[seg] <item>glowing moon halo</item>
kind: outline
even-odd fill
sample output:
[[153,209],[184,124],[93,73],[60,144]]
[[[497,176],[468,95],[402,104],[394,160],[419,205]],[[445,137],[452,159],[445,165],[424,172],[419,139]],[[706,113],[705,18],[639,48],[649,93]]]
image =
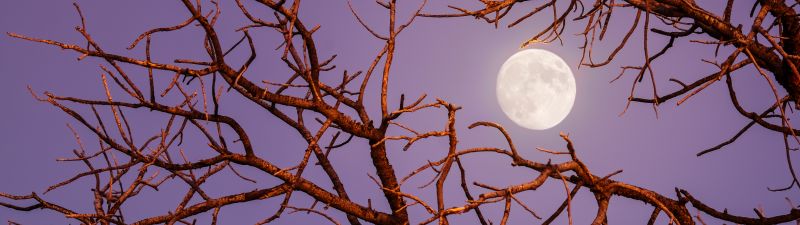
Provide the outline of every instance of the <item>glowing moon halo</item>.
[[526,49],[516,53],[506,60],[498,73],[496,90],[497,98],[503,112],[515,123],[526,128],[536,130],[544,130],[559,124],[569,113],[574,103],[576,92],[576,86],[574,77],[567,63],[557,55],[549,51],[540,49]]

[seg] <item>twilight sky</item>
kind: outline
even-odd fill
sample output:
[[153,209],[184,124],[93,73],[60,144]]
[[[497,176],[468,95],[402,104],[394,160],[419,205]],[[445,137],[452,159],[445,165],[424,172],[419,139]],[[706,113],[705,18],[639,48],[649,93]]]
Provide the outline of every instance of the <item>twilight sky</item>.
[[[548,130],[534,131],[517,126],[501,112],[495,96],[495,77],[504,60],[519,50],[519,45],[550,22],[548,16],[538,15],[509,30],[502,22],[499,29],[474,18],[437,19],[420,18],[399,37],[389,88],[390,105],[396,105],[402,92],[411,100],[424,93],[463,106],[457,114],[459,149],[482,146],[507,147],[500,133],[488,128],[466,129],[474,121],[493,121],[504,125],[528,160],[561,162],[569,159],[534,151],[536,147],[560,150],[566,148],[558,132],[569,133],[580,156],[597,175],[624,169],[615,179],[644,187],[674,198],[673,187],[683,188],[715,208],[726,208],[732,213],[755,217],[752,208],[761,207],[771,216],[788,212],[787,198],[800,202],[800,189],[770,193],[767,188],[783,187],[790,182],[781,135],[755,126],[734,143],[717,152],[696,158],[695,153],[728,139],[749,121],[734,112],[723,83],[718,82],[678,107],[673,100],[660,106],[657,119],[650,104],[634,104],[621,116],[634,74],[628,73],[615,83],[610,83],[622,66],[643,64],[641,31],[637,32],[615,61],[601,69],[577,68],[583,36],[572,36],[584,27],[583,23],[569,23],[563,44],[533,45],[560,54],[576,75],[577,95],[572,111],[562,123]],[[56,158],[69,157],[77,145],[65,124],[75,125],[91,153],[99,144],[88,131],[55,107],[35,101],[26,90],[28,84],[38,93],[49,91],[59,95],[101,99],[105,96],[100,81],[100,59],[76,60],[78,54],[49,46],[13,39],[4,35],[0,39],[0,94],[4,100],[0,118],[0,191],[15,194],[41,193],[48,187],[86,169],[81,163],[54,162]],[[154,27],[171,26],[185,20],[189,14],[178,1],[78,1],[87,19],[88,31],[106,51],[143,58],[143,45],[131,51],[125,49],[140,33]],[[362,28],[348,10],[345,0],[308,0],[301,5],[300,15],[306,24],[322,26],[314,35],[322,59],[337,53],[336,70],[322,75],[339,80],[343,70],[365,70],[383,44]],[[81,23],[70,1],[8,0],[0,10],[0,31],[77,44],[86,44],[73,28]],[[306,143],[287,126],[232,92],[223,94],[221,112],[237,119],[251,135],[259,155],[285,167],[299,162]],[[365,205],[370,197],[376,209],[388,209],[379,190],[366,175],[375,173],[369,159],[366,141],[356,140],[347,147],[333,152],[331,158],[354,201]],[[660,95],[680,88],[667,80],[674,77],[686,82],[714,71],[715,67],[699,62],[701,58],[714,59],[713,49],[683,39],[654,65]],[[527,182],[538,173],[511,167],[507,158],[486,154],[464,157],[470,180],[500,186]],[[176,58],[207,59],[202,47],[202,32],[197,26],[186,30],[153,36],[154,61],[170,62]],[[253,32],[260,56],[248,73],[252,80],[283,81],[289,71],[278,58],[281,51],[274,51],[281,38],[271,31]],[[402,142],[391,142],[388,154],[399,176],[446,154],[447,139],[424,140],[403,153]],[[184,193],[184,185],[176,180],[158,192],[148,191],[124,208],[129,221],[165,213],[176,205]],[[736,87],[746,109],[759,112],[774,101],[766,81],[750,68],[734,73]],[[282,198],[223,207],[220,224],[248,224],[271,216]],[[275,185],[279,180],[238,167],[260,181],[254,185],[232,177],[229,172],[206,183],[210,195],[217,196]],[[541,216],[549,216],[565,197],[562,183],[551,180],[539,190],[518,195]],[[90,178],[44,195],[49,200],[86,212],[91,209]],[[612,224],[640,224],[645,223],[653,207],[621,198],[613,198],[609,217]],[[233,1],[223,1],[221,18],[217,26],[224,46],[231,46],[241,36],[233,30],[247,24]],[[12,220],[24,224],[64,224],[63,216],[45,210],[23,213],[0,208],[0,221]],[[595,46],[595,59],[604,59],[630,25],[633,14],[616,12],[606,41]],[[159,131],[166,117],[144,110],[128,112],[139,141]],[[442,129],[446,124],[446,111],[429,110],[404,118],[400,121],[419,130]],[[372,1],[353,0],[354,7],[373,28],[385,32],[388,13]],[[577,195],[573,209],[577,224],[588,224],[597,209],[592,196],[586,189]],[[435,199],[434,188],[418,189],[433,174],[422,174],[403,188],[425,199]],[[197,134],[182,146],[191,158],[211,154]],[[286,214],[275,224],[319,223],[323,219],[314,215]],[[451,195],[447,196],[448,207],[463,204],[463,197],[456,179],[450,179]],[[367,93],[372,115],[378,115],[378,81],[373,79]],[[399,1],[398,21],[405,21],[420,1]],[[425,8],[427,12],[451,12],[446,4],[465,4],[460,1],[433,1]],[[515,205],[509,224],[520,224],[535,219]],[[734,6],[734,21],[748,21],[749,2]],[[501,220],[502,204],[483,206],[494,222]],[[312,181],[327,182],[320,169],[315,167],[303,175]],[[145,86],[146,71],[129,67],[129,72],[141,86]],[[651,34],[650,53],[660,50],[666,39]],[[164,88],[173,74],[156,73],[158,91]],[[473,212],[450,220],[456,224],[474,224]],[[715,1],[703,1],[699,4],[720,13],[724,7]],[[298,193],[291,203],[307,207],[310,198]],[[515,7],[511,19],[525,13],[530,3]],[[246,52],[239,49],[227,61],[242,62]],[[649,85],[638,86],[637,96],[651,96]],[[427,215],[421,207],[411,207],[410,215]],[[254,13],[272,19],[271,12],[256,9]],[[331,212],[341,223],[346,221],[341,213]],[[74,106],[81,112],[89,112],[85,106]],[[199,221],[207,221],[211,214],[203,214]],[[412,221],[422,221],[426,216],[416,216]],[[475,186],[473,195],[484,191]],[[564,213],[558,223],[567,223]],[[719,55],[732,51],[724,48]],[[399,128],[392,134],[403,134]]]

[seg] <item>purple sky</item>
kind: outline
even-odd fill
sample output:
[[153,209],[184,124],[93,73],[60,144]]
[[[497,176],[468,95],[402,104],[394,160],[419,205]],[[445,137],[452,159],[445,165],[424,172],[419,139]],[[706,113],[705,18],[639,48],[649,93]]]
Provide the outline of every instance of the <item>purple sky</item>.
[[[612,64],[598,69],[576,68],[581,55],[582,36],[572,36],[584,27],[583,23],[569,23],[563,44],[534,45],[557,53],[571,66],[577,81],[577,97],[572,111],[562,123],[544,132],[518,127],[501,112],[495,96],[495,75],[506,58],[519,50],[519,45],[549,22],[549,16],[537,16],[511,29],[499,28],[471,18],[441,19],[420,18],[399,37],[389,90],[390,105],[396,105],[402,92],[411,100],[424,93],[463,106],[457,114],[457,127],[460,137],[459,149],[482,146],[507,147],[501,135],[491,128],[466,129],[473,121],[496,121],[508,129],[518,148],[530,160],[562,162],[566,159],[535,151],[535,146],[559,150],[566,148],[558,132],[570,133],[580,156],[594,173],[603,175],[621,169],[625,171],[614,178],[674,197],[673,187],[684,188],[710,205],[740,215],[755,216],[752,209],[761,206],[770,216],[788,212],[787,197],[800,202],[799,188],[784,192],[769,192],[766,187],[779,188],[790,183],[781,135],[755,126],[733,144],[717,152],[698,158],[695,153],[728,139],[749,121],[734,112],[723,83],[717,83],[678,107],[673,100],[660,106],[658,120],[649,104],[635,104],[620,118],[634,74],[629,73],[615,83],[608,84],[619,72],[619,66],[643,64],[641,30]],[[0,74],[7,79],[0,83],[0,95],[5,100],[0,121],[0,191],[16,194],[40,193],[50,186],[86,169],[81,163],[56,163],[55,158],[68,157],[77,146],[65,123],[76,126],[90,151],[97,150],[97,139],[58,109],[34,100],[26,90],[28,84],[38,93],[49,91],[62,95],[92,98],[104,98],[99,75],[104,62],[94,59],[76,61],[78,54],[49,46],[13,39],[3,35],[0,40]],[[189,15],[178,1],[79,1],[87,20],[88,31],[106,51],[143,58],[143,45],[131,51],[124,50],[138,34],[153,27],[177,25]],[[339,79],[343,70],[365,70],[383,45],[360,26],[348,10],[345,0],[302,2],[300,14],[306,24],[322,26],[315,36],[322,59],[336,53],[336,70],[322,75],[324,79]],[[79,44],[85,43],[73,28],[81,23],[69,1],[9,0],[0,10],[0,31]],[[304,141],[287,126],[232,92],[223,95],[221,113],[233,116],[249,131],[259,155],[285,167],[298,162],[305,147]],[[367,199],[384,212],[388,208],[380,192],[366,174],[374,174],[365,140],[356,140],[347,147],[334,152],[331,158],[354,201],[366,205]],[[684,39],[654,65],[660,95],[680,88],[667,80],[672,77],[687,81],[714,72],[715,67],[699,62],[701,58],[714,59],[713,49]],[[470,180],[501,186],[527,182],[537,174],[510,166],[507,158],[484,153],[464,158]],[[180,32],[153,36],[154,61],[169,62],[176,58],[207,59],[202,49],[202,32],[196,26]],[[124,208],[129,221],[162,214],[174,207],[185,192],[183,184],[175,180],[157,192],[148,191]],[[253,32],[260,56],[247,75],[253,80],[282,81],[289,71],[278,59],[280,53],[273,50],[282,38],[271,31]],[[446,153],[447,139],[432,139],[415,144],[407,153],[401,150],[403,142],[391,142],[389,156],[400,176]],[[734,74],[736,87],[746,109],[759,112],[774,101],[766,81],[750,68]],[[281,198],[223,207],[220,219],[222,224],[249,224],[272,215]],[[260,181],[254,185],[231,177],[229,172],[206,183],[210,195],[218,196],[276,185],[278,180],[237,166]],[[548,216],[565,197],[562,183],[551,180],[539,190],[518,195],[541,216]],[[47,199],[86,213],[91,209],[90,179],[85,179],[43,196]],[[621,198],[613,198],[608,220],[613,224],[643,224],[653,207]],[[232,1],[224,1],[218,27],[224,47],[234,44],[241,35],[233,31],[247,23]],[[158,132],[166,118],[146,110],[129,111],[139,141]],[[615,46],[632,21],[631,13],[618,12],[606,41],[595,46],[595,58],[601,60]],[[22,213],[2,208],[0,221],[11,220],[24,224],[64,223],[62,215],[46,211]],[[419,130],[444,128],[447,114],[442,110],[430,110],[405,117],[399,121]],[[386,31],[387,12],[372,1],[353,1],[356,9],[372,27]],[[573,208],[577,224],[588,224],[597,209],[592,195],[586,190],[579,193]],[[435,189],[415,189],[432,175],[425,173],[404,186],[404,190],[432,201]],[[192,158],[211,153],[197,135],[182,146]],[[288,214],[274,223],[279,224],[317,223],[323,218],[312,215]],[[448,206],[463,204],[463,196],[454,177],[449,184]],[[372,115],[379,113],[377,93],[379,81],[373,80],[367,92]],[[399,1],[398,21],[405,21],[417,6],[418,1]],[[509,224],[520,224],[534,219],[515,205]],[[444,6],[461,1],[432,1],[426,12],[451,12]],[[329,186],[319,167],[304,173],[306,178]],[[749,3],[736,4],[734,22],[745,22]],[[501,215],[502,205],[484,206],[489,218],[497,223]],[[145,86],[146,70],[126,68],[141,86]],[[450,220],[459,224],[476,224],[473,212]],[[651,53],[660,49],[667,39],[651,34]],[[157,73],[157,90],[163,89],[173,74]],[[417,222],[427,217],[422,207],[411,207],[410,213]],[[293,196],[292,204],[307,206],[310,198],[301,194]],[[515,8],[514,19],[533,6],[529,3]],[[236,51],[228,61],[242,62],[246,51]],[[637,96],[649,96],[652,92],[648,85],[640,85]],[[271,18],[271,11],[252,10],[256,14]],[[722,5],[701,5],[720,13]],[[331,212],[341,222],[347,222],[341,213]],[[207,221],[211,214],[203,214],[199,221]],[[74,106],[81,112],[87,112],[88,107]],[[558,223],[567,223],[564,214]],[[724,48],[719,55],[732,51]],[[398,128],[390,133],[402,134]],[[475,187],[473,193],[484,191]]]

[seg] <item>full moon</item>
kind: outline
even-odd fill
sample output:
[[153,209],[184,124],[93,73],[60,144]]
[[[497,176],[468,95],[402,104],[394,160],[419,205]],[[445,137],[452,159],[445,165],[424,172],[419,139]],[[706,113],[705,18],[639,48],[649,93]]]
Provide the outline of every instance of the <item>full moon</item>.
[[574,77],[571,70],[564,60],[557,55],[549,51],[540,49],[527,49],[518,52],[506,60],[500,69],[497,79],[496,93],[498,101],[503,112],[513,121],[517,124],[528,129],[539,130],[548,129],[560,123],[568,114],[573,106],[576,94],[576,86]]

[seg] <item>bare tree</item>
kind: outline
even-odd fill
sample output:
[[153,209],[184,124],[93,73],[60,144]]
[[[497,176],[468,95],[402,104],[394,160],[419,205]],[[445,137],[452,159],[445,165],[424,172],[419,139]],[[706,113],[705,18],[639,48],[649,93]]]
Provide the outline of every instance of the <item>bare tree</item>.
[[[376,38],[385,43],[366,71],[344,72],[337,83],[322,83],[320,75],[332,71],[334,56],[320,56],[313,36],[318,27],[310,27],[298,17],[300,1],[255,1],[255,9],[237,0],[238,9],[252,24],[238,28],[242,38],[233,42],[220,39],[215,24],[220,14],[219,2],[204,3],[181,0],[192,16],[172,27],[160,27],[142,33],[128,48],[132,50],[144,42],[145,58],[141,59],[104,51],[88,32],[80,8],[75,5],[82,22],[76,29],[88,43],[84,46],[8,33],[12,37],[59,47],[79,53],[79,59],[91,57],[106,60],[101,77],[105,99],[85,99],[31,91],[37,100],[51,104],[73,118],[98,139],[100,150],[87,150],[76,130],[74,134],[80,148],[74,151],[75,158],[61,160],[81,162],[89,169],[50,187],[48,192],[84,178],[94,179],[93,212],[80,212],[64,207],[35,193],[27,195],[0,194],[12,203],[0,202],[6,208],[24,211],[43,209],[55,211],[84,224],[190,224],[192,218],[209,215],[214,225],[222,206],[282,197],[281,208],[260,223],[269,223],[288,211],[310,212],[339,225],[321,204],[346,214],[349,224],[410,224],[407,207],[423,207],[428,214],[411,218],[425,218],[419,224],[449,224],[448,218],[462,213],[474,213],[481,224],[491,223],[480,210],[498,203],[503,211],[499,224],[506,224],[513,204],[518,204],[534,217],[540,217],[514,195],[534,191],[549,181],[564,187],[567,193],[559,208],[544,220],[547,225],[566,210],[571,224],[571,199],[582,188],[594,194],[598,208],[593,224],[608,224],[607,211],[612,198],[621,197],[653,205],[650,224],[662,213],[674,224],[696,224],[689,210],[691,206],[712,217],[738,224],[775,224],[799,220],[800,210],[792,208],[785,214],[767,218],[757,210],[758,217],[737,216],[708,206],[685,190],[676,189],[673,197],[612,179],[615,174],[595,174],[578,158],[577,149],[567,134],[561,134],[568,151],[539,150],[569,158],[563,163],[538,162],[527,159],[519,154],[508,132],[499,124],[481,121],[473,123],[469,128],[484,127],[496,129],[509,146],[465,148],[458,147],[456,115],[460,107],[444,100],[427,100],[424,95],[409,103],[401,96],[398,107],[388,105],[389,77],[394,58],[397,37],[419,17],[476,17],[497,25],[516,4],[521,9],[527,0],[481,1],[486,7],[473,10],[453,6],[455,14],[424,13],[424,0],[406,21],[396,21],[397,1],[376,2],[388,11],[389,27],[384,32],[374,29],[350,7],[358,22]],[[732,142],[755,123],[783,135],[787,153],[798,132],[788,122],[787,105],[800,97],[800,75],[797,71],[800,25],[793,4],[780,1],[757,1],[752,8],[753,20],[748,33],[730,23],[733,0],[719,17],[689,1],[658,0],[617,3],[613,0],[597,0],[590,6],[579,0],[566,1],[569,6],[559,13],[554,0],[529,8],[530,13],[512,22],[509,27],[549,8],[554,12],[552,24],[522,45],[559,40],[569,18],[586,22],[583,66],[595,67],[607,65],[627,43],[628,37],[638,29],[637,23],[644,17],[644,46],[648,44],[647,33],[669,36],[670,42],[660,51],[650,55],[646,46],[643,65],[623,67],[623,71],[637,71],[628,101],[650,103],[654,106],[681,96],[679,104],[724,77],[736,110],[752,121],[730,140],[700,154],[716,150]],[[292,167],[280,167],[257,153],[246,130],[232,117],[220,113],[220,94],[230,90],[292,127],[307,143],[302,152],[302,160]],[[721,62],[704,60],[719,67],[719,72],[702,77],[689,84],[674,79],[682,88],[666,95],[658,95],[651,65],[672,46],[674,40],[693,36],[710,37],[713,41],[702,42],[736,49]],[[329,157],[335,148],[353,144],[352,139],[366,140],[375,172],[373,179],[392,211],[384,212],[352,200]],[[507,156],[511,165],[537,171],[538,177],[501,188],[468,180],[460,158],[477,153],[489,153]],[[171,63],[151,61],[150,40],[160,33],[180,30],[195,24],[203,29],[208,60],[176,59]],[[750,112],[739,106],[730,73],[752,65],[769,81],[774,77],[789,95],[780,96],[776,84],[772,86],[776,102],[761,113]],[[121,207],[147,189],[157,190],[163,184],[173,180],[186,185],[186,195],[173,211],[137,221],[127,221]],[[283,82],[253,81],[259,77],[247,72],[257,55],[254,41],[249,32],[256,29],[273,31],[282,38],[280,59],[292,72]],[[447,155],[439,160],[426,162],[408,175],[397,174],[387,156],[387,142],[400,141],[408,148],[419,140],[438,137],[448,139]],[[207,194],[202,184],[225,169],[230,169],[244,181],[253,181],[236,171],[236,167],[248,167],[281,180],[282,184],[218,197]],[[603,38],[614,10],[636,10],[635,23],[613,52],[602,63],[592,60],[592,45]],[[161,131],[144,140],[134,141],[125,111],[144,108],[169,119]],[[398,118],[430,108],[442,109],[447,113],[446,126],[438,130],[419,131],[398,122]],[[213,154],[204,159],[190,160],[178,146],[189,129],[199,132]],[[436,199],[424,199],[403,190],[405,182],[424,171],[434,172],[427,187],[435,189]],[[366,90],[373,75],[380,77],[380,117],[371,118],[365,103]],[[303,172],[312,165],[312,156],[334,186],[329,189],[303,177]],[[122,66],[126,64],[148,70],[148,84],[137,84]],[[654,88],[651,98],[634,97],[633,90],[648,75]],[[164,90],[155,90],[154,72],[168,72],[174,75]],[[445,205],[446,192],[460,191],[469,201],[460,205]],[[249,48],[249,57],[243,62],[234,62],[225,56],[236,48]],[[289,205],[293,194],[308,195],[316,201],[309,206]],[[451,175],[460,180],[461,190],[444,188]],[[672,30],[649,28],[652,15]],[[392,136],[386,132],[391,127],[408,131],[407,135]],[[112,86],[126,94],[128,101],[112,95]],[[90,107],[92,114],[85,115],[76,110],[77,106]],[[792,185],[777,191],[790,189],[799,183],[791,170]],[[103,109],[112,120],[102,120]],[[273,14],[255,14],[265,8]],[[190,204],[197,195],[202,201]],[[476,193],[475,186],[487,190]]]

